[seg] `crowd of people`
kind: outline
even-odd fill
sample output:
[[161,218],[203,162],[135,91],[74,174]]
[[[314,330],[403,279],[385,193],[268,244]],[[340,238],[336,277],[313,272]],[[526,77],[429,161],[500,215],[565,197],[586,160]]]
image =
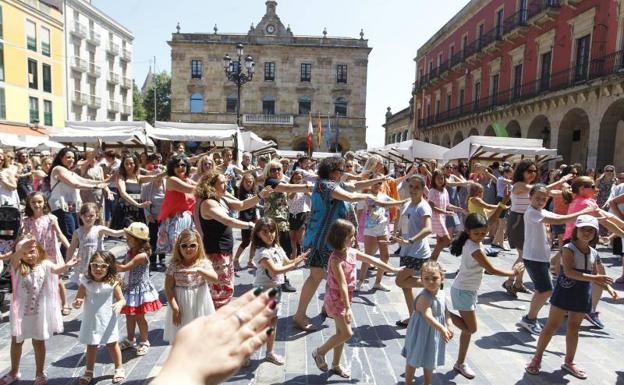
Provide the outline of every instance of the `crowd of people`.
[[[319,329],[307,315],[307,308],[325,279],[323,313],[334,320],[336,333],[311,352],[318,370],[350,379],[350,371],[340,363],[344,345],[353,335],[351,302],[355,292],[390,291],[394,283],[404,295],[408,317],[396,321],[396,327],[407,329],[403,353],[406,360],[405,384],[412,385],[417,367],[424,370],[424,384],[431,384],[434,370],[444,364],[446,344],[459,332],[459,351],[453,369],[470,380],[477,376],[466,360],[472,335],[477,331],[477,297],[484,273],[505,277],[500,288],[513,299],[520,293],[532,294],[529,312],[518,321],[520,326],[539,338],[535,354],[525,368],[528,374],[539,375],[543,353],[564,319],[567,323],[566,350],[562,369],[581,379],[588,375],[575,361],[580,323],[585,319],[597,328],[605,328],[597,309],[604,290],[615,299],[619,298],[612,285],[624,283],[624,272],[615,280],[607,276],[595,247],[612,243],[614,254],[624,259],[624,176],[610,164],[599,171],[585,170],[578,164],[552,168],[525,158],[514,163],[437,162],[391,163],[373,153],[361,158],[352,153],[316,160],[302,154],[297,160],[244,153],[238,162],[231,148],[218,148],[188,156],[183,142],[170,154],[92,149],[82,152],[67,146],[56,153],[0,152],[0,212],[20,211],[15,236],[0,236],[1,267],[10,277],[11,370],[0,379],[0,385],[18,382],[23,341],[31,338],[35,354],[36,385],[45,385],[45,342],[63,330],[63,317],[82,307],[79,341],[86,345],[85,369],[78,383],[91,384],[98,347],[106,344],[114,365],[113,384],[125,380],[121,351],[132,348],[139,357],[150,350],[148,313],[167,311],[163,338],[173,345],[170,361],[157,381],[166,382],[189,354],[179,339],[193,345],[203,332],[231,336],[242,344],[237,347],[221,337],[206,342],[218,352],[229,350],[235,362],[222,368],[196,369],[220,381],[248,362],[252,352],[266,343],[265,361],[282,366],[286,360],[275,352],[277,309],[282,292],[298,292],[299,299],[293,318],[295,327],[309,333]],[[447,301],[443,287],[446,270],[439,254],[446,248],[462,259]],[[235,270],[253,269],[257,288],[233,302]],[[488,257],[515,248],[517,257],[506,271],[494,266]],[[106,238],[125,238],[129,250],[122,260],[106,250]],[[304,266],[308,268],[302,287],[292,287],[287,273]],[[155,271],[165,272],[164,287],[156,287],[150,275]],[[540,323],[537,315],[548,300],[551,304],[546,324]],[[121,336],[116,326],[120,316],[125,315],[126,335]],[[206,331],[206,316],[223,324]],[[67,298],[66,285],[76,285],[75,299]],[[235,229],[240,231],[241,242],[235,252]],[[391,254],[399,255],[399,267],[389,262]],[[162,310],[159,292],[164,290],[166,310]],[[325,359],[330,350],[334,352],[330,366]]]

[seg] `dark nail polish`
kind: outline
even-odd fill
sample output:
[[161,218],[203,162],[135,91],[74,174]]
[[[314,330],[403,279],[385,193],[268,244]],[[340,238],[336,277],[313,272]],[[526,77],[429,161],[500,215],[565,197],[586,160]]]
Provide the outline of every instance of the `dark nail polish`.
[[271,310],[275,310],[275,309],[277,305],[277,301],[271,301],[270,305],[269,303],[269,307]]
[[268,292],[268,296],[272,298],[276,296],[279,290],[278,289],[274,287],[275,288],[273,288]]
[[270,327],[266,332],[268,336],[272,335],[274,331],[274,328],[272,327]]
[[259,296],[262,292],[264,288],[261,286],[259,286],[254,289],[253,293],[255,296]]

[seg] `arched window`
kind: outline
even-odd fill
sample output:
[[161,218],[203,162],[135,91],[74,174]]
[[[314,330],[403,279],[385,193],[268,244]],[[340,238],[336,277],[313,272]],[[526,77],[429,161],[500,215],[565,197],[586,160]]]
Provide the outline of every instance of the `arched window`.
[[348,104],[345,98],[341,97],[340,97],[335,100],[335,115],[338,116],[347,116],[347,106]]
[[408,132],[406,129],[403,133],[403,137],[402,141],[406,141],[408,138]]
[[202,113],[203,111],[203,96],[199,93],[194,93],[191,95],[190,102],[190,112],[193,113]]
[[298,114],[301,115],[306,115],[310,113],[311,109],[311,100],[309,97],[303,96],[298,99]]

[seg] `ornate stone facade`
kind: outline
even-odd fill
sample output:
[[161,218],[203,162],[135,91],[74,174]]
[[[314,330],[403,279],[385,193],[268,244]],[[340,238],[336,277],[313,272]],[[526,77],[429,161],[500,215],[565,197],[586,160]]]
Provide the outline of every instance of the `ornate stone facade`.
[[403,141],[413,138],[412,125],[413,127],[413,115],[411,106],[412,102],[410,100],[410,106],[403,109],[393,114],[390,107],[387,108],[387,111],[385,116],[386,120],[383,126],[385,130],[385,143],[386,145]]
[[[339,147],[342,151],[366,148],[366,93],[368,56],[371,50],[361,31],[360,38],[344,38],[328,37],[325,30],[322,36],[295,36],[281,21],[276,12],[277,2],[266,1],[266,13],[256,27],[252,24],[247,34],[220,34],[216,25],[213,33],[174,33],[170,42],[172,62],[172,121],[215,123],[236,123],[236,85],[225,78],[222,59],[225,54],[236,55],[236,44],[243,43],[245,56],[251,55],[255,63],[255,74],[253,80],[243,86],[241,93],[241,124],[263,138],[274,140],[280,149],[304,149],[310,113],[316,134],[320,114],[324,130],[330,117],[332,129],[332,148],[337,114],[340,131]],[[315,151],[328,151],[325,141],[318,147],[315,140]]]

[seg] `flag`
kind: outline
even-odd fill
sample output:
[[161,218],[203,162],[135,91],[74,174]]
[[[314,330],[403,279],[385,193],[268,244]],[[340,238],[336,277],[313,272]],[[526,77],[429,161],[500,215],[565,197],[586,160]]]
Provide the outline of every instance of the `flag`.
[[334,145],[334,152],[338,152],[339,138],[340,133],[338,121],[339,119],[339,115],[337,115],[336,118],[335,136]]
[[318,123],[317,142],[317,146],[320,150],[321,146],[321,142],[323,134],[322,122],[321,121],[320,113],[319,112],[318,119]]
[[507,137],[509,136],[506,128],[504,124],[497,122],[496,123],[492,123],[491,125],[497,137]]
[[331,145],[331,119],[329,115],[328,114],[327,121],[327,128],[325,131],[325,144],[327,149],[329,150]]
[[311,115],[309,115],[309,121],[307,137],[306,141],[308,149],[308,151],[311,155],[312,150],[313,140],[313,125],[311,119]]

